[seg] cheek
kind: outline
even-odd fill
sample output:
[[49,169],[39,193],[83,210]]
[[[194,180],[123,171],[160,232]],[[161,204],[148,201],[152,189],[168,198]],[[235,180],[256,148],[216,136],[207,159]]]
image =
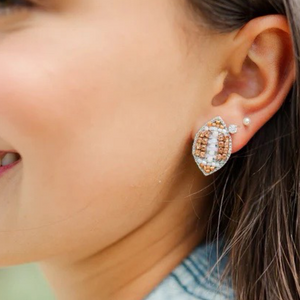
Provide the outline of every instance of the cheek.
[[[16,51],[22,45],[13,45],[14,52],[2,46],[0,77],[3,87],[0,91],[1,106],[0,111],[0,136],[22,154],[23,161],[20,215],[33,217],[18,220],[18,226],[23,228],[34,227],[65,219],[81,211],[80,227],[86,230],[92,226],[99,229],[98,233],[103,237],[113,230],[115,224],[138,223],[149,213],[145,209],[134,222],[127,217],[135,210],[150,202],[161,192],[158,182],[173,176],[174,164],[189,142],[187,136],[189,124],[183,124],[182,120],[186,119],[190,109],[183,101],[190,91],[184,89],[189,78],[187,74],[188,66],[184,66],[184,55],[179,50],[177,39],[161,37],[164,41],[158,48],[157,35],[142,36],[140,28],[136,33],[133,28],[122,39],[114,27],[114,32],[102,32],[96,43],[93,34],[84,34],[86,40],[69,40],[65,43],[52,41],[53,46],[49,47],[49,35],[47,42],[44,37],[33,38],[34,42],[23,48],[22,53]],[[64,224],[64,232],[70,232],[80,224],[76,221]],[[115,223],[116,217],[121,222]],[[127,230],[125,225],[122,230]],[[86,207],[90,208],[82,212]]]

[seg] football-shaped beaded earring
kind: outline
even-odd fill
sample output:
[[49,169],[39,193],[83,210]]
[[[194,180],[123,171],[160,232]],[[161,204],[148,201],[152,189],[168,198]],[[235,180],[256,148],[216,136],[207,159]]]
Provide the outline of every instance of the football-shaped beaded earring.
[[231,155],[232,149],[232,141],[231,134],[237,133],[237,125],[232,124],[227,127],[225,123],[221,117],[217,116],[209,121],[201,127],[195,136],[193,144],[193,148],[192,153],[194,157],[196,163],[205,176],[209,175],[217,171],[223,167],[228,160]]

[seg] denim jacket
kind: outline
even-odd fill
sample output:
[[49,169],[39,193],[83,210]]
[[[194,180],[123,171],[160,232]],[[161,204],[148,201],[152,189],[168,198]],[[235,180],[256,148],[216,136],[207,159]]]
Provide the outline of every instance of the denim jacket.
[[[221,255],[224,244],[224,240],[220,238],[219,242],[215,241],[208,243],[201,243],[196,247],[192,251],[186,258],[182,260],[180,264],[167,276],[148,294],[144,300],[194,300],[198,299],[203,300],[234,300],[234,292],[231,286],[231,277],[227,277],[220,285],[219,279],[222,272],[229,257],[225,256],[217,262],[218,257]],[[210,269],[217,263],[218,265],[209,273]]]

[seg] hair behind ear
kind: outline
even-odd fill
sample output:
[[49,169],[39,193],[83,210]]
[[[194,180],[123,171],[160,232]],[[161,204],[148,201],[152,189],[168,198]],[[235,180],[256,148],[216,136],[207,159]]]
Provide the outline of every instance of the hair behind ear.
[[190,0],[192,6],[204,19],[209,27],[220,32],[227,32],[240,28],[253,18],[269,14],[281,14],[287,16],[293,39],[293,50],[295,55],[296,79],[283,104],[273,116],[253,137],[246,146],[232,155],[229,162],[220,171],[215,174],[215,198],[213,210],[210,220],[208,239],[213,240],[223,234],[226,238],[226,245],[222,254],[230,253],[230,260],[223,278],[230,272],[237,299],[242,300],[291,300],[300,299],[300,201],[299,197],[300,167],[300,141],[299,137],[300,115],[299,99],[300,93],[300,61],[300,13],[298,0],[257,0],[253,1],[235,0]]

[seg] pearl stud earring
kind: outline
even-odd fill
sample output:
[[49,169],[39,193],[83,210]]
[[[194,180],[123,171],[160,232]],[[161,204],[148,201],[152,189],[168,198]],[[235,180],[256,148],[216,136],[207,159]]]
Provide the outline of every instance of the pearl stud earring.
[[250,118],[249,117],[245,117],[243,120],[243,124],[246,126],[249,126],[251,122]]

